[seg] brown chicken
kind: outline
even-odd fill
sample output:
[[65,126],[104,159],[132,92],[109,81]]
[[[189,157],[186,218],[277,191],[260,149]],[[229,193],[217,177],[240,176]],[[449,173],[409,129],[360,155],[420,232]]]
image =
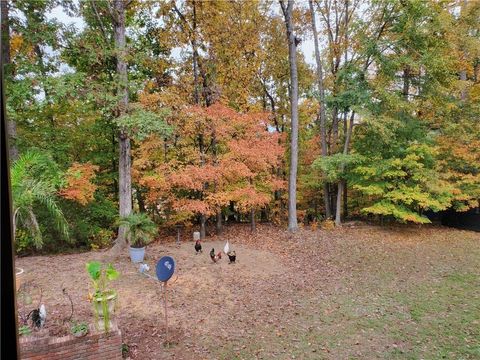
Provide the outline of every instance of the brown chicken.
[[221,259],[221,250],[219,253],[215,255],[215,251],[213,247],[212,250],[210,252],[210,256],[211,260],[215,263],[217,263],[217,261]]

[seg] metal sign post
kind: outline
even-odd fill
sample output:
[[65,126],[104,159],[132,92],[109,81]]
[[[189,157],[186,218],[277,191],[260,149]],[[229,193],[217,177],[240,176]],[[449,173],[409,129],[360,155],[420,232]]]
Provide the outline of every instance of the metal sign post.
[[174,272],[175,268],[175,262],[173,258],[169,256],[166,256],[161,258],[158,262],[156,266],[156,272],[158,280],[163,283],[164,301],[164,312],[165,320],[166,338],[167,343],[168,341],[168,325],[167,302],[167,282],[172,276]]
[[168,344],[168,325],[167,306],[167,282],[166,280],[163,284],[164,288],[164,307],[165,321],[166,337],[166,341]]

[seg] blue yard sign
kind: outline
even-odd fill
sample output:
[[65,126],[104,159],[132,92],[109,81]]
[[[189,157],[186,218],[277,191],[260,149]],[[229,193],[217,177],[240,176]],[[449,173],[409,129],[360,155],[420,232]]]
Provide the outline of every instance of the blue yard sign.
[[172,276],[174,272],[175,268],[175,262],[173,258],[169,256],[163,256],[158,262],[156,266],[156,272],[158,280],[165,282],[169,280]]

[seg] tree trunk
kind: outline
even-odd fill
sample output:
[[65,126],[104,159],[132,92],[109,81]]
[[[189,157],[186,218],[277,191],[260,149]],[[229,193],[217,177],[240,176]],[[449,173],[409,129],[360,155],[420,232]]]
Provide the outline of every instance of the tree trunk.
[[284,1],[280,0],[280,3],[285,19],[289,49],[290,76],[291,82],[290,96],[291,110],[291,138],[290,161],[290,168],[288,192],[288,229],[290,232],[294,232],[298,230],[296,201],[296,188],[298,161],[298,78],[296,58],[296,54],[297,40],[294,34],[293,17],[293,0],[288,0],[287,6],[285,6]]
[[[112,129],[111,136],[111,165],[112,173],[115,173],[117,170],[117,158],[116,160],[117,152],[117,131],[116,127],[112,124],[111,131]],[[114,177],[112,181],[112,187],[111,192],[113,195],[113,199],[114,201],[118,201],[118,179]]]
[[335,224],[336,226],[340,226],[341,224],[341,215],[342,203],[341,205],[343,190],[343,185],[344,187],[343,181],[339,181],[338,186],[336,201],[336,209]]
[[[212,135],[212,144],[213,158],[213,162],[214,166],[218,166],[218,159],[217,154],[218,156],[218,151],[216,137],[215,131]],[[222,231],[222,210],[221,208],[217,210],[216,217],[216,235],[220,235]],[[214,185],[214,191],[217,192],[217,183],[215,180]]]
[[[348,212],[347,205],[347,181],[344,179],[340,179],[337,197],[336,225],[340,225],[341,219],[341,202],[343,198],[343,209],[344,217],[346,217]],[[354,122],[354,111],[351,117],[349,127],[347,124],[347,115],[348,111],[349,110],[345,109],[344,116],[344,126],[345,142],[343,151],[344,155],[348,155],[349,142],[350,144]],[[344,4],[345,6],[345,13],[344,18],[345,22],[344,39],[344,44],[345,48],[344,55],[344,63],[346,67],[348,60],[348,45],[349,39],[348,35],[349,17],[349,1],[345,0]],[[343,162],[341,168],[341,172],[343,173],[345,166]]]
[[141,212],[144,213],[146,212],[145,202],[141,192],[139,188],[137,188],[135,191],[140,213]]
[[221,210],[217,212],[216,217],[216,233],[217,235],[221,235],[222,231],[223,231],[223,227],[222,214]]
[[[466,101],[467,97],[467,83],[466,85],[467,77],[467,73],[466,69],[462,69],[460,72],[460,79],[463,83],[461,85],[461,92],[460,97],[463,102]],[[463,0],[461,5],[461,9],[460,11],[461,15],[465,16],[464,12],[465,13],[468,1],[467,0]],[[462,52],[464,59],[462,60],[466,61],[467,55],[465,50],[463,50]]]
[[[194,90],[194,101],[196,105],[200,105],[199,82],[199,58],[197,45],[196,32],[197,25],[196,8],[196,2],[195,0],[192,2],[193,8],[193,12],[191,40],[193,59]],[[204,240],[206,236],[206,217],[204,214],[200,214],[200,236],[201,240]],[[199,143],[201,162],[202,167],[205,163],[205,159],[203,139],[203,135],[199,133]],[[207,187],[207,184],[203,184],[204,191]]]
[[10,63],[10,34],[9,29],[10,31],[9,24],[9,0],[3,0],[0,2],[1,22],[2,46],[2,53],[3,63],[4,67],[8,67]]
[[205,239],[206,235],[206,217],[204,214],[200,214],[200,238],[201,240]]
[[[336,105],[335,104],[332,110],[332,138],[330,146],[331,152],[332,155],[336,153],[339,143],[338,145],[339,125],[338,127],[339,120],[338,113],[338,109]],[[337,89],[336,91],[335,86],[334,84],[333,95],[335,98],[337,95]]]
[[194,101],[197,106],[200,101],[198,83],[198,54],[196,36],[197,21],[196,16],[196,4],[195,0],[192,1],[193,10],[193,14],[192,35],[192,40],[191,40],[193,56],[193,64],[194,86]]
[[409,91],[410,83],[410,70],[408,66],[406,66],[403,71],[403,87],[402,94],[407,102],[408,100]]
[[[342,197],[345,184],[342,179],[338,184],[338,189],[336,203],[336,210],[335,225],[340,227],[341,223],[341,219]],[[348,154],[349,145],[352,134],[354,123],[354,118],[355,114],[353,111],[350,119],[350,123],[347,131],[346,136],[343,152],[344,156]],[[345,170],[345,164],[343,161],[340,166],[340,174]]]
[[[199,134],[199,143],[200,159],[200,163],[202,167],[205,165],[204,141],[203,134]],[[206,218],[205,214],[200,214],[200,239],[204,241],[206,234]],[[207,188],[207,184],[205,182],[202,187],[203,187],[203,190],[201,195],[201,199],[204,200],[204,192]]]
[[[126,56],[125,16],[125,4],[124,0],[115,0],[113,4],[114,6],[114,35],[116,55],[116,69],[118,80],[117,95],[119,99],[117,114],[118,117],[124,116],[127,112],[128,108],[128,82]],[[119,129],[119,214],[121,218],[130,215],[132,211],[131,165],[131,149],[130,140],[127,133],[124,129]],[[113,251],[118,252],[127,246],[126,226],[119,226],[118,234]]]
[[269,221],[269,215],[268,215],[269,213],[268,208],[265,208],[261,210],[260,217],[260,221],[264,223]]
[[[319,115],[320,127],[321,149],[322,156],[326,157],[328,153],[326,134],[326,114],[325,107],[326,109],[325,95],[323,81],[323,70],[320,55],[318,40],[318,35],[316,27],[315,14],[313,6],[313,1],[309,0],[309,4],[311,16],[312,27],[314,39],[315,53],[315,57],[317,68],[317,77],[319,94],[320,98]],[[331,211],[329,198],[330,198],[328,183],[323,183],[323,195],[326,218],[331,218]]]
[[[4,77],[5,81],[11,81],[13,80],[11,68],[10,49],[10,38],[9,15],[9,5],[7,0],[3,0],[0,2],[1,22],[2,50],[2,54]],[[19,154],[18,149],[16,143],[16,124],[14,120],[9,120],[7,126],[7,130],[9,138],[9,157],[12,162],[18,159]]]
[[256,231],[255,214],[255,209],[252,208],[250,212],[250,220],[251,228],[251,232],[255,232]]

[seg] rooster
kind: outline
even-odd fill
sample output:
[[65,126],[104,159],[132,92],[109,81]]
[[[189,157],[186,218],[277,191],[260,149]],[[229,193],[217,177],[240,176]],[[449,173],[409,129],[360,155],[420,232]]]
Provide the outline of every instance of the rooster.
[[227,254],[229,258],[229,264],[234,263],[235,263],[236,259],[236,254],[234,250],[231,251],[227,253]]
[[227,255],[229,252],[229,248],[230,250],[229,246],[229,242],[228,239],[224,247],[224,253]]
[[221,251],[216,255],[215,256],[215,251],[213,247],[212,250],[210,252],[210,257],[214,263],[218,263],[216,262],[221,259]]
[[197,255],[200,252],[202,252],[202,246],[200,240],[196,240],[194,248],[195,248],[196,252]]
[[45,323],[46,317],[46,310],[44,304],[40,304],[42,305],[37,309],[32,310],[31,313],[31,318],[33,327],[39,329],[43,327]]

